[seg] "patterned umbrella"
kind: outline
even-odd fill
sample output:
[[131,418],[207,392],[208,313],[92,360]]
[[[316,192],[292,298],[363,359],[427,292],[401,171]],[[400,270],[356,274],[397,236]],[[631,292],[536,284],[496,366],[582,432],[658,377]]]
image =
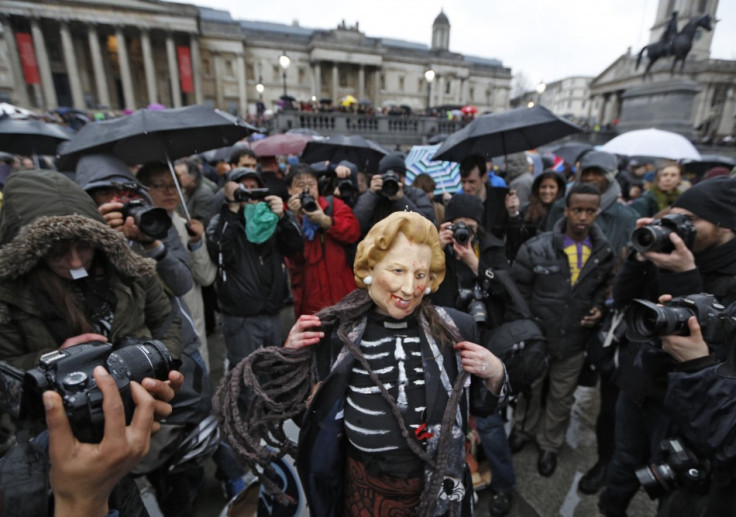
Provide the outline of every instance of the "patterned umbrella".
[[448,192],[453,193],[460,188],[460,176],[459,163],[455,162],[441,161],[432,161],[432,158],[441,144],[436,145],[420,146],[413,146],[405,160],[407,169],[406,178],[407,184],[412,184],[417,175],[422,173],[426,173],[433,177],[436,183],[435,194],[440,194],[444,192]]

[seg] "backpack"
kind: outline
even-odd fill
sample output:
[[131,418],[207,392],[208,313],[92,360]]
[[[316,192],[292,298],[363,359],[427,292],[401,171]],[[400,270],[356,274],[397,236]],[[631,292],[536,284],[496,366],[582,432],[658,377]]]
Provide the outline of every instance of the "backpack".
[[532,383],[542,375],[547,365],[546,340],[536,321],[532,317],[531,313],[508,271],[501,270],[493,272],[497,279],[506,289],[516,310],[522,317],[512,321],[508,321],[488,332],[485,338],[485,345],[504,362],[512,390],[516,394],[528,391]]

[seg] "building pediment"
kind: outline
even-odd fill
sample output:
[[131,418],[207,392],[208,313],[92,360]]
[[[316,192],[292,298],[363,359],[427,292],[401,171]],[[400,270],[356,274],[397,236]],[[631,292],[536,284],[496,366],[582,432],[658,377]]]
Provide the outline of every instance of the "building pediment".
[[635,70],[636,61],[635,57],[629,54],[624,54],[618,58],[602,72],[592,80],[590,85],[591,89],[618,82],[631,80],[633,77],[641,75],[641,69],[638,71]]

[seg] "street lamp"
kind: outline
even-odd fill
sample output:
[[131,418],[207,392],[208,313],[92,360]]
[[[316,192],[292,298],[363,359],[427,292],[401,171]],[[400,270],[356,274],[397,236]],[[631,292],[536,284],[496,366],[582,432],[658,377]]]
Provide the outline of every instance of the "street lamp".
[[430,106],[431,102],[431,83],[436,79],[436,73],[433,69],[429,68],[430,69],[425,70],[424,75],[425,80],[427,83],[427,100],[426,105],[427,111],[427,115],[429,115]]
[[286,69],[290,66],[291,60],[284,51],[279,58],[279,64],[283,70],[283,75],[282,73],[283,81],[283,95],[285,96],[287,95],[286,76]]
[[257,92],[260,95],[264,93],[265,88],[262,81],[262,77],[259,76],[259,78],[258,82],[255,87]]
[[537,93],[537,104],[541,104],[541,97],[544,92],[545,92],[546,88],[546,84],[542,81],[540,81],[536,86],[535,88]]

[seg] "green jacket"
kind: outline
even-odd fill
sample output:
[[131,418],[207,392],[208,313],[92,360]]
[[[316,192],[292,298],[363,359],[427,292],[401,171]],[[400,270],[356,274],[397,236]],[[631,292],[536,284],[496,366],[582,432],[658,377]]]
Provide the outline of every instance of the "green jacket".
[[0,215],[0,359],[24,369],[35,367],[41,354],[57,349],[67,336],[53,336],[44,322],[29,279],[55,241],[80,239],[91,242],[97,251],[108,263],[112,271],[107,280],[116,300],[109,340],[114,343],[122,337],[152,337],[162,340],[174,358],[179,359],[181,350],[180,323],[178,316],[171,313],[170,303],[156,274],[154,261],[136,255],[130,249],[123,235],[107,226],[90,197],[78,186],[59,173],[51,171],[29,171],[12,175],[4,188],[5,202]]

